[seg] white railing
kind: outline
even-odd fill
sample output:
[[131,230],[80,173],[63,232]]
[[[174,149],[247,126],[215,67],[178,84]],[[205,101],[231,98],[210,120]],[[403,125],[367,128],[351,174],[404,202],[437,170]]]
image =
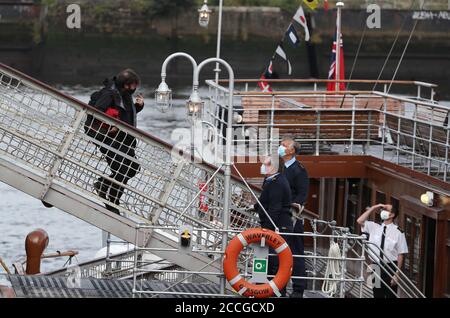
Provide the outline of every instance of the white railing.
[[[386,284],[380,279],[381,273],[385,273],[391,277],[395,276],[391,270],[373,266],[368,257],[368,252],[372,252],[376,249],[367,241],[365,236],[351,234],[347,228],[338,227],[334,221],[328,222],[315,219],[305,221],[310,222],[313,232],[307,232],[303,234],[289,233],[279,233],[287,238],[294,236],[313,240],[312,248],[306,249],[304,255],[293,254],[294,259],[304,258],[306,264],[307,276],[292,276],[292,279],[300,279],[306,281],[306,290],[319,292],[324,296],[337,298],[352,297],[364,298],[372,296],[372,283]],[[150,253],[155,250],[136,245],[135,250],[133,286],[133,296],[138,297],[143,294],[150,294],[154,297],[161,295],[179,295],[172,288],[187,282],[192,282],[194,278],[202,276],[211,276],[220,277],[224,275],[221,271],[205,271],[203,267],[193,270],[188,270],[181,268],[150,269],[153,263],[140,258],[141,253]],[[398,272],[399,289],[406,298],[419,298],[424,296],[402,271],[397,268]],[[172,283],[169,287],[162,291],[140,290],[141,282],[146,280],[151,272],[163,279]],[[238,264],[242,277],[248,279],[252,278],[252,264],[253,248],[246,248],[242,254]],[[192,241],[190,250],[195,253],[201,253],[209,255],[212,263],[221,263],[223,259],[223,250],[219,247],[206,249]],[[331,241],[339,245],[339,255],[324,256]],[[236,293],[231,292],[231,287],[226,294],[210,294],[206,295],[192,293],[191,296],[238,297]],[[339,270],[333,277],[327,276],[326,268],[329,262],[334,262]],[[150,229],[160,231],[165,231],[164,227],[144,225],[137,225],[137,235],[143,229]],[[163,250],[168,253],[176,253],[181,254],[186,253],[186,248],[181,247]],[[207,235],[211,233],[211,229],[199,229],[193,228],[192,232],[198,235]],[[240,231],[228,231],[230,237],[238,234]],[[334,287],[328,291],[323,287],[325,283]],[[144,273],[147,277],[138,277]],[[268,275],[268,280],[274,277]]]
[[[368,154],[389,161],[446,181],[450,170],[450,124],[448,119],[450,108],[433,101],[414,98],[407,98],[379,92],[354,92],[340,93],[289,91],[267,93],[239,92],[235,100],[236,107],[243,116],[243,122],[234,124],[235,138],[235,155],[242,158],[253,157],[274,151],[283,137],[288,136],[294,137],[301,145],[303,150],[315,155],[328,154]],[[210,81],[206,81],[210,89],[208,102],[203,113],[203,121],[211,123],[217,128],[218,139],[223,138],[223,132],[226,126],[224,118],[227,108],[227,89]]]

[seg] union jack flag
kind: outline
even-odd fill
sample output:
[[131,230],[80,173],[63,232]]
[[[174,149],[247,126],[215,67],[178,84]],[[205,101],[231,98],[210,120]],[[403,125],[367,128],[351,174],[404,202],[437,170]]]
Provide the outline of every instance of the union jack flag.
[[[345,75],[344,56],[343,41],[341,35],[340,56],[340,71],[339,78],[337,77],[336,70],[336,36],[333,42],[332,49],[331,60],[331,64],[328,76],[329,81],[330,80],[345,80]],[[336,84],[335,82],[331,82],[327,84],[327,90],[330,91],[336,91]],[[339,83],[339,90],[345,90],[345,83]]]
[[262,74],[260,79],[264,81],[262,81],[258,82],[258,86],[259,86],[262,92],[272,92],[272,89],[269,83],[263,80],[270,79],[271,79],[273,74],[273,60],[271,60],[268,67],[267,67],[266,71]]

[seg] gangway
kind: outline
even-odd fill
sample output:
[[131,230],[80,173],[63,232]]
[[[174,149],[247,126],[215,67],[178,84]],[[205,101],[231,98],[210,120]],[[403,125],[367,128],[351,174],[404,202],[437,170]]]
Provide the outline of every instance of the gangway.
[[[149,134],[110,118],[93,108],[5,65],[0,64],[0,181],[85,221],[125,241],[135,243],[137,224],[173,226],[171,230],[142,230],[137,243],[152,250],[154,254],[188,270],[220,271],[220,262],[212,262],[206,253],[170,253],[166,251],[179,248],[177,226],[188,225],[193,227],[218,230],[207,235],[194,233],[193,240],[205,249],[217,249],[221,247],[224,179],[222,171],[219,167],[193,161],[180,150]],[[104,123],[118,128],[136,140],[136,158],[122,155],[140,166],[137,175],[126,184],[114,180],[109,177],[109,169],[96,144],[116,153],[116,149],[98,141],[85,133],[85,126],[88,115]],[[252,199],[249,189],[239,179],[233,178],[231,186],[232,200],[231,204],[232,228],[237,230],[257,226],[257,217],[245,211]],[[114,204],[98,196],[93,185],[100,176],[125,188],[120,204]],[[203,201],[208,207],[207,211],[199,211],[199,190]],[[105,208],[105,203],[121,211],[120,216]],[[207,189],[201,189],[207,181],[211,181]],[[218,278],[208,276],[209,280],[218,282]]]

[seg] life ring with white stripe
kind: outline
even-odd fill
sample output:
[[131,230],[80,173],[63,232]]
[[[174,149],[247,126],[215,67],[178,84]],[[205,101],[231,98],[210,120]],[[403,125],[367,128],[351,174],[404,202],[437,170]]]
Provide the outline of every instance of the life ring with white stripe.
[[[293,261],[292,253],[286,241],[278,234],[273,231],[266,229],[256,228],[258,229],[249,229],[239,234],[232,239],[226,249],[223,263],[224,273],[227,280],[236,292],[245,297],[266,298],[276,295],[277,297],[281,296],[280,290],[284,288],[288,283],[292,273]],[[237,265],[239,255],[243,249],[253,243],[262,243],[261,245],[267,244],[275,250],[279,259],[279,264],[278,271],[273,279],[267,283],[258,285],[246,281],[240,274]]]

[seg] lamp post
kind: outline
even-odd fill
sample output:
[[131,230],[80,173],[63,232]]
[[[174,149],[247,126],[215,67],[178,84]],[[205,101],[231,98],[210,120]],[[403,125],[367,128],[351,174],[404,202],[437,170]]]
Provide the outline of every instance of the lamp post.
[[[157,89],[156,92],[156,100],[162,100],[163,95],[167,97],[168,87],[165,83],[167,65],[171,59],[182,56],[190,59],[194,67],[193,87],[193,91],[189,100],[187,103],[187,109],[188,113],[192,111],[197,113],[203,104],[198,93],[199,77],[201,70],[208,64],[212,63],[221,64],[228,70],[229,76],[229,108],[227,114],[226,145],[225,153],[224,186],[223,223],[222,244],[222,252],[225,252],[226,246],[228,242],[228,236],[227,231],[229,226],[231,194],[231,177],[232,155],[232,147],[233,133],[232,128],[234,117],[233,110],[234,78],[234,72],[231,66],[225,61],[219,58],[210,58],[205,60],[198,65],[192,57],[185,53],[174,53],[166,59],[163,65],[161,75],[162,81],[160,85],[161,90]],[[221,293],[225,293],[226,287],[226,278],[222,276],[220,286]]]
[[180,57],[187,58],[191,63],[193,67],[193,89],[189,99],[186,104],[187,112],[188,117],[191,123],[191,136],[190,140],[191,146],[191,155],[194,156],[195,154],[194,132],[195,128],[195,121],[197,118],[203,107],[203,103],[198,93],[198,89],[199,83],[195,76],[197,72],[198,65],[195,59],[189,54],[181,52],[177,52],[167,57],[162,65],[161,76],[162,81],[155,93],[155,100],[157,105],[163,110],[168,109],[172,107],[172,90],[168,86],[166,82],[168,64],[174,59]]
[[[227,231],[229,226],[231,194],[231,177],[232,155],[232,145],[233,133],[232,129],[233,121],[233,105],[234,83],[234,72],[231,66],[225,61],[219,58],[209,58],[200,63],[194,77],[194,82],[199,82],[199,75],[204,66],[210,63],[222,64],[228,70],[229,78],[229,107],[227,115],[226,144],[225,154],[224,187],[223,223],[222,246],[222,252],[225,252],[225,249],[228,242],[228,236]],[[224,294],[226,286],[226,280],[224,276],[221,280],[220,287],[221,293]]]
[[199,24],[200,26],[205,28],[208,27],[210,18],[211,11],[208,7],[207,2],[207,0],[204,0],[204,3],[200,9],[198,10],[199,14]]
[[[220,60],[221,50],[221,38],[222,28],[223,6],[223,0],[219,0],[219,11],[218,20],[217,39],[216,58]],[[211,11],[208,7],[207,4],[207,0],[205,0],[203,5],[201,9],[198,10],[199,14],[199,22],[200,26],[205,27],[209,24],[209,15]],[[214,70],[215,74],[215,80],[217,84],[219,79],[219,74],[221,71],[219,62],[217,62]],[[206,26],[204,21],[202,24],[202,19],[206,21],[206,15],[208,16]]]

